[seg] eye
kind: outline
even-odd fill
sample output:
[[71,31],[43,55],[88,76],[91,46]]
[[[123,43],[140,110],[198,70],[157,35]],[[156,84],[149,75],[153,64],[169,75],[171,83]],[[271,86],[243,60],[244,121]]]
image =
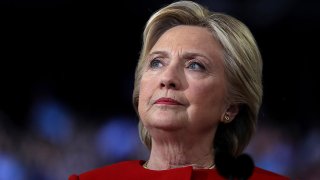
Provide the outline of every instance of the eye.
[[150,68],[154,69],[161,68],[163,66],[162,62],[158,59],[155,59],[151,60],[149,65],[150,67]]
[[205,70],[204,64],[203,66],[201,63],[193,61],[193,62],[188,63],[187,69],[188,68],[192,70],[201,71]]

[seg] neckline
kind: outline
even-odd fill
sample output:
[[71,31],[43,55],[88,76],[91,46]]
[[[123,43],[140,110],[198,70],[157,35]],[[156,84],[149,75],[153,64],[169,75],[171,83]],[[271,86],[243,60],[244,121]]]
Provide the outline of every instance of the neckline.
[[158,170],[154,170],[146,168],[143,166],[146,161],[147,160],[140,160],[139,163],[139,167],[144,170],[148,171],[159,172],[170,171],[177,170],[181,170],[186,169],[184,170],[199,171],[197,172],[203,171],[201,172],[206,171],[216,171],[215,169],[217,168],[205,169],[193,169],[193,167],[191,166],[179,167],[170,169]]

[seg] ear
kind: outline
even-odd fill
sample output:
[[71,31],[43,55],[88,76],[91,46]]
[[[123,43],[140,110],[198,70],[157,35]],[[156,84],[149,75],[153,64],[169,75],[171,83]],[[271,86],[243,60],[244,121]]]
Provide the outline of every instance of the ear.
[[228,123],[234,120],[234,119],[239,112],[239,105],[237,104],[231,104],[233,105],[229,105],[226,110],[225,113],[224,113],[221,121],[225,123]]

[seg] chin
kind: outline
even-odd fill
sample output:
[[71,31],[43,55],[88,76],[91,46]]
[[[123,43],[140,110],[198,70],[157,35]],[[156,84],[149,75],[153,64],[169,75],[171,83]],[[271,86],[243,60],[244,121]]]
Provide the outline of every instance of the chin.
[[160,123],[152,125],[149,127],[153,127],[151,128],[165,131],[177,131],[183,128],[184,126],[173,124],[158,124]]
[[151,129],[156,129],[168,131],[173,131],[181,129],[187,126],[186,122],[187,124],[186,120],[180,119],[177,118],[177,115],[167,116],[165,116],[161,115],[163,116],[150,117],[149,121],[147,123],[146,127],[153,128]]

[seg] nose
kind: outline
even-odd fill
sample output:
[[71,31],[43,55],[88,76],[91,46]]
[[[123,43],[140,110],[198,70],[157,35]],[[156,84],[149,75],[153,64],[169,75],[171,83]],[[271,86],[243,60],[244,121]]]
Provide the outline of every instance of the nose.
[[161,73],[160,82],[160,88],[165,88],[177,90],[177,89],[181,88],[181,81],[182,75],[179,69],[179,68],[174,65],[168,66],[167,66],[165,70]]

